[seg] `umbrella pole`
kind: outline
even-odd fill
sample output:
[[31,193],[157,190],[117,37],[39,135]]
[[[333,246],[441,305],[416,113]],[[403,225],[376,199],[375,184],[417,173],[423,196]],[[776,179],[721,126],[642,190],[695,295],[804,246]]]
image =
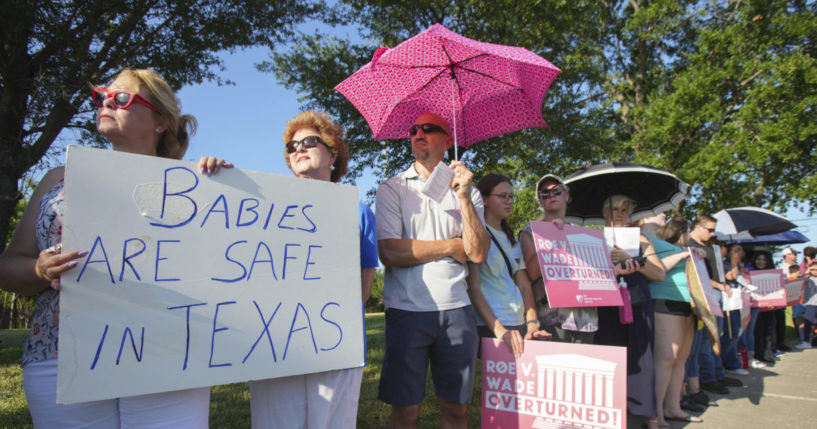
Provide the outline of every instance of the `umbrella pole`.
[[459,159],[458,158],[458,154],[457,129],[457,123],[455,103],[455,90],[452,85],[452,114],[453,118],[454,136],[454,144],[455,160]]

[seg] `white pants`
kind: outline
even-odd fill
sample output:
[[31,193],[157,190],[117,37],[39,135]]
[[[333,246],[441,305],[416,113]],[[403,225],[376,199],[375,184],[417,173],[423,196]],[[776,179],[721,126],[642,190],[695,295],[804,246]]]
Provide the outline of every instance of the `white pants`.
[[250,398],[252,427],[257,429],[270,428],[314,429],[355,428],[363,367],[255,381],[250,382]]
[[128,428],[208,428],[210,387],[128,397],[66,405],[58,405],[56,401],[57,359],[38,362],[30,363],[23,368],[23,382],[27,403],[35,428],[109,428],[113,429]]

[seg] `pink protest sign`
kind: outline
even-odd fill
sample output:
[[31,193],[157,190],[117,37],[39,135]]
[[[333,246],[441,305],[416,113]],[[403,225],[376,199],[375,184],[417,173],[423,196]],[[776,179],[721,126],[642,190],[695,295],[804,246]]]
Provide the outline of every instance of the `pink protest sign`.
[[784,285],[786,296],[787,306],[792,306],[800,303],[800,301],[803,297],[805,287],[808,277],[800,277],[795,279],[786,281]]
[[748,283],[756,288],[752,293],[752,307],[755,308],[769,309],[769,307],[781,307],[786,306],[786,297],[783,285],[785,277],[781,271],[776,269],[769,270],[758,270],[749,272]]
[[566,225],[561,230],[550,222],[532,221],[531,227],[550,307],[621,306],[622,302],[602,231],[589,228]]
[[482,339],[482,381],[481,414],[482,428],[547,428],[551,427],[602,428],[626,428],[626,348],[540,341],[525,341],[525,353],[517,360],[499,339]]

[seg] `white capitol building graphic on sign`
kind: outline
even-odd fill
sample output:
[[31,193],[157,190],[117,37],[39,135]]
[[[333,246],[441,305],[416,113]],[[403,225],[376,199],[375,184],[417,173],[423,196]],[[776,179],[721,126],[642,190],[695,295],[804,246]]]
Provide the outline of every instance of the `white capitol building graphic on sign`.
[[755,293],[759,295],[765,295],[781,290],[781,279],[779,274],[775,273],[766,273],[762,274],[755,274],[751,275],[751,284],[759,289]]
[[[617,363],[575,354],[556,354],[536,357],[537,365],[537,397],[558,403],[579,405],[607,412],[610,416],[615,416],[614,421],[620,423],[622,417],[619,409],[614,408],[614,374]],[[538,416],[530,427],[538,429],[563,428],[606,428],[617,426],[608,424],[600,425],[548,416]]]
[[[577,260],[581,261],[588,267],[601,271],[609,271],[609,257],[606,252],[606,245],[603,239],[587,234],[568,234],[566,236],[571,252]],[[582,290],[610,290],[612,286],[609,280],[598,278],[600,279],[583,279],[579,281],[578,289]]]

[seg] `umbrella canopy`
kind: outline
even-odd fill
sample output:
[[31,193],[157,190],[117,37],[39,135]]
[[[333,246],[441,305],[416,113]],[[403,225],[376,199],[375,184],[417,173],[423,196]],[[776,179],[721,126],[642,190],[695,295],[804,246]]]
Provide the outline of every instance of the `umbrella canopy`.
[[727,236],[735,236],[743,232],[747,232],[753,237],[760,235],[767,235],[787,231],[796,228],[796,225],[784,217],[771,211],[757,207],[738,207],[734,208],[725,209],[715,213],[713,217],[717,220],[716,231]]
[[730,244],[734,243],[741,244],[764,246],[769,246],[805,243],[809,241],[808,237],[798,231],[792,230],[779,233],[767,235],[761,235],[753,237],[747,233],[741,239],[740,234],[730,237],[716,232],[717,237],[719,240],[726,241]]
[[615,162],[592,166],[578,171],[567,177],[564,182],[569,188],[571,199],[566,212],[566,222],[577,225],[604,225],[605,221],[602,215],[602,205],[607,198],[617,194],[626,195],[636,202],[631,214],[631,221],[653,216],[674,208],[685,198],[690,186],[669,172],[654,167],[633,163]]
[[334,88],[342,94],[354,105],[367,121],[376,140],[409,138],[409,128],[421,113],[432,112],[445,119],[453,131],[456,144],[466,147],[481,140],[525,128],[547,126],[542,117],[542,104],[548,88],[561,70],[548,61],[525,48],[492,44],[472,40],[451,31],[439,24],[435,24],[426,30],[390,49],[380,47],[371,61]]

